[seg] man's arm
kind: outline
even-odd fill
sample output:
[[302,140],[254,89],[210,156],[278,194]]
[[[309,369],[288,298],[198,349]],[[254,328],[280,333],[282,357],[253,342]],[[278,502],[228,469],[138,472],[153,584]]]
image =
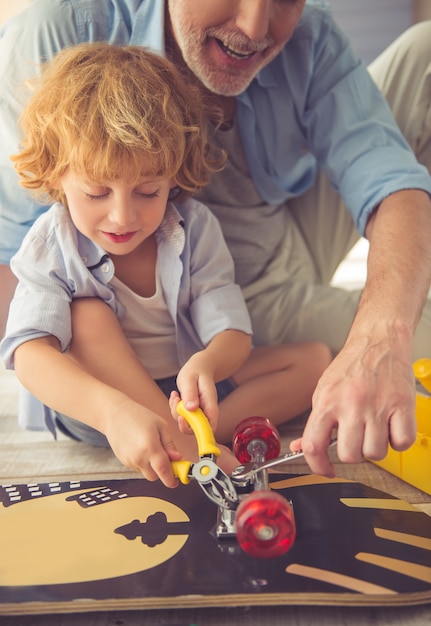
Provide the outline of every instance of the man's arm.
[[343,348],[320,379],[313,397],[313,408],[301,440],[292,441],[292,449],[302,448],[312,471],[324,475],[333,475],[333,467],[329,460],[327,448],[332,429],[338,428],[338,457],[342,462],[357,463],[364,457],[376,460],[385,457],[388,441],[397,450],[407,449],[414,441],[416,429],[415,416],[415,388],[412,370],[412,347],[413,337],[431,282],[431,203],[427,193],[415,190],[405,190],[393,194],[384,200],[370,218],[365,232],[370,242],[367,280],[350,333]]

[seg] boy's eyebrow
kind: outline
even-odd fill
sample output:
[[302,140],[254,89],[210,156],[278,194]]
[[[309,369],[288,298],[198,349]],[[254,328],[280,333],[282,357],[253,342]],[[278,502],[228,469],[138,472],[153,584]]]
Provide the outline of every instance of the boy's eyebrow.
[[110,184],[108,183],[110,182],[103,182],[91,180],[78,179],[74,179],[77,180],[79,182],[84,185],[93,186],[99,186],[104,187]]
[[[119,179],[113,179],[109,180],[99,181],[88,179],[83,178],[79,176],[75,176],[75,181],[76,181],[84,185],[93,186],[108,187],[112,184]],[[138,179],[133,182],[134,185],[138,187],[142,185],[148,185],[159,184],[167,178],[164,176],[158,176],[145,179]],[[123,177],[119,177],[120,180]]]

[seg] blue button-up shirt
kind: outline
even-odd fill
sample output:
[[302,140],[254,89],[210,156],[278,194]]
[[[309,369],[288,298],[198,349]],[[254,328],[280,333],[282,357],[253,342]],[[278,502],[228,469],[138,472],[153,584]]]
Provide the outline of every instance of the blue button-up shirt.
[[[51,334],[58,339],[63,351],[68,348],[71,338],[71,321],[70,304],[73,299],[84,297],[97,297],[105,301],[114,311],[121,321],[123,311],[111,283],[114,273],[114,265],[104,250],[79,232],[72,223],[69,212],[59,202],[37,220],[25,238],[19,252],[12,258],[11,267],[20,281],[11,304],[5,337],[0,345],[0,355],[8,368],[13,368],[13,353],[19,345],[27,341]],[[204,347],[217,334],[227,329],[236,329],[252,335],[250,318],[239,286],[235,284],[233,262],[222,235],[219,223],[206,206],[190,199],[180,203],[170,203],[163,221],[156,233],[161,288],[175,326],[178,356],[181,366],[193,354]],[[37,410],[33,403],[31,411],[24,411],[28,405],[25,401],[21,407],[20,423],[27,428],[42,428],[41,415],[46,420],[46,412]]]
[[[13,352],[23,342],[50,334],[57,338],[63,351],[68,348],[71,338],[70,304],[73,299],[85,297],[98,297],[107,303],[121,320],[123,310],[110,283],[114,274],[114,265],[108,254],[99,246],[78,231],[71,220],[69,212],[59,202],[37,220],[25,238],[20,249],[11,262],[11,267],[19,282],[11,304],[5,337],[0,345],[0,356],[4,359],[6,367],[13,367]],[[217,333],[230,328],[251,334],[251,323],[240,288],[234,282],[233,262],[222,235],[218,221],[206,207],[194,200],[190,199],[181,203],[169,204],[164,220],[156,233],[161,287],[176,329],[179,361],[182,366],[192,354],[204,347]]]
[[[273,204],[301,194],[312,185],[319,165],[342,195],[360,232],[363,233],[370,213],[383,198],[400,189],[419,188],[431,193],[429,172],[418,164],[392,118],[387,105],[362,64],[354,55],[345,37],[334,23],[329,12],[311,4],[306,6],[301,20],[291,39],[279,55],[257,75],[246,91],[237,98],[237,119],[250,172],[262,199]],[[27,193],[19,189],[16,175],[9,160],[9,155],[18,152],[20,139],[16,127],[16,120],[27,95],[22,86],[24,79],[36,72],[38,64],[53,57],[61,48],[86,41],[108,41],[113,44],[147,46],[164,55],[164,0],[34,0],[28,9],[8,22],[0,33],[0,219],[0,263],[8,263],[34,219],[47,209],[30,201]]]

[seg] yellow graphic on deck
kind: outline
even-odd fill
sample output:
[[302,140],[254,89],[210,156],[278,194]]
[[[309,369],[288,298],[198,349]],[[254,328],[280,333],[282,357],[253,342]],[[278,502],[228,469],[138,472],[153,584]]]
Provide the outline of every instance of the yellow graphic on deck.
[[[113,578],[151,569],[170,559],[181,550],[187,540],[189,518],[184,511],[175,505],[162,499],[149,497],[130,497],[99,503],[93,507],[83,508],[77,500],[79,491],[72,494],[59,494],[21,502],[7,507],[0,507],[0,586],[31,586],[85,582]],[[160,520],[165,521],[164,528],[158,530],[158,534],[154,540],[148,539],[145,534],[146,525],[153,515],[160,527]]]

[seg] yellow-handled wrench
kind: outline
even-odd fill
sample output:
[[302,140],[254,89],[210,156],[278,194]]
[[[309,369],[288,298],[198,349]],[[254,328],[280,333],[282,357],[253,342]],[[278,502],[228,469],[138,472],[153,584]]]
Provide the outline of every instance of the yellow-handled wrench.
[[208,419],[201,409],[190,411],[185,408],[181,400],[177,406],[178,413],[184,417],[192,429],[197,441],[199,458],[199,462],[194,462],[183,460],[171,462],[173,473],[184,484],[188,484],[193,477],[213,502],[226,508],[235,508],[238,502],[238,495],[229,476],[218,467],[215,461],[221,452],[216,443],[212,429]]
[[[187,422],[192,429],[197,441],[199,458],[208,458],[212,460],[220,456],[221,452],[217,446],[211,426],[208,419],[201,409],[190,411],[186,409],[181,399],[177,406],[177,412],[186,419]],[[190,483],[190,470],[193,464],[192,462],[184,460],[170,462],[175,476],[184,484]]]

